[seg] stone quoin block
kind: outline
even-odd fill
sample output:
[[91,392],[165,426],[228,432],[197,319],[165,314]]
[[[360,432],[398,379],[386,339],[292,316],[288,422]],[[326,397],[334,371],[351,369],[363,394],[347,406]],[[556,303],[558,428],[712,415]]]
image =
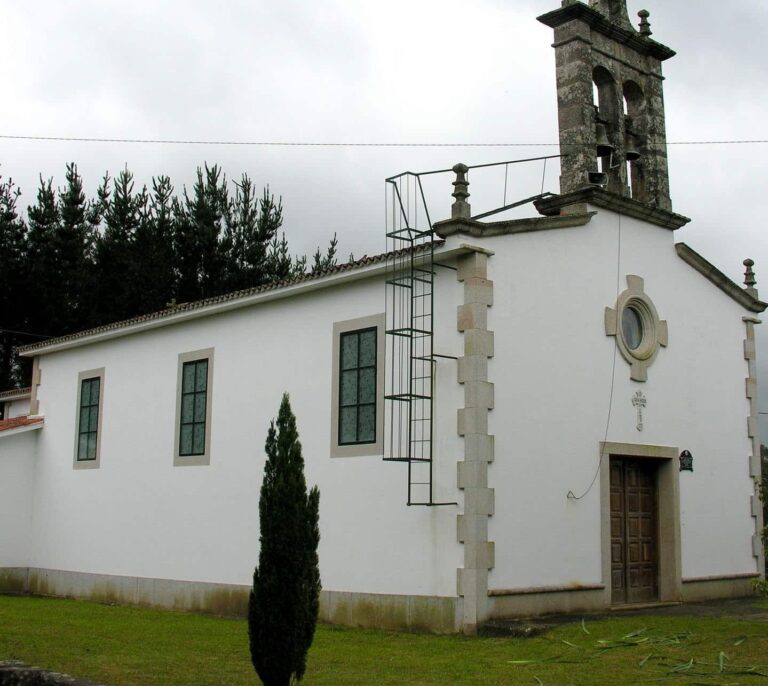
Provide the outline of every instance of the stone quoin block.
[[458,281],[464,281],[470,278],[481,278],[485,279],[487,276],[487,263],[488,257],[485,253],[474,252],[468,255],[460,257],[458,261],[457,274]]
[[457,576],[457,594],[468,599],[485,601],[487,598],[488,576],[488,568],[479,569],[475,568],[459,568]]
[[478,277],[470,277],[464,281],[464,303],[476,303],[488,306],[492,306],[493,302],[493,281]]
[[483,461],[475,461],[471,462],[457,462],[457,484],[460,489],[473,488],[487,488],[488,484],[488,463]]
[[489,358],[494,356],[494,333],[490,331],[478,329],[473,329],[464,332],[464,350],[465,356],[477,355],[481,355]]
[[457,539],[459,543],[463,543],[469,540],[480,541],[484,541],[488,539],[488,517],[485,515],[475,515],[459,514],[457,517]]
[[487,329],[487,318],[488,308],[484,304],[474,303],[463,304],[457,307],[457,325],[458,331],[464,332],[473,329]]
[[489,382],[477,381],[464,383],[464,399],[465,408],[470,408],[475,407],[489,409],[494,409],[494,384]]
[[495,436],[487,434],[468,434],[464,435],[464,461],[478,461],[493,462],[495,455]]
[[464,490],[464,514],[492,516],[495,510],[495,494],[494,489],[488,488],[481,488],[469,487]]
[[476,542],[466,541],[464,544],[464,552],[465,568],[474,569],[493,569],[495,562],[495,547],[493,542]]
[[457,371],[458,377],[458,383],[464,383],[474,381],[486,381],[488,376],[488,358],[484,355],[470,355],[458,359]]
[[467,434],[481,434],[488,433],[488,409],[480,407],[468,407],[466,408],[460,408],[457,413],[458,417],[457,425],[458,431],[458,435],[463,436]]

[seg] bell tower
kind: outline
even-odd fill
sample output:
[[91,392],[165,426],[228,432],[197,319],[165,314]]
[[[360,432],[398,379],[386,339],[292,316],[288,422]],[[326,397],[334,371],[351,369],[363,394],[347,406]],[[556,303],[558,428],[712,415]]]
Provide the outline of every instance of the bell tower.
[[590,187],[601,187],[610,193],[631,199],[650,207],[672,212],[669,186],[663,92],[662,62],[674,56],[674,51],[652,39],[648,12],[643,10],[638,13],[640,21],[637,30],[630,23],[625,0],[589,0],[589,4],[575,0],[562,0],[561,8],[540,16],[538,20],[554,29],[555,40],[559,130],[561,153],[568,156],[561,159],[560,193],[565,195]]

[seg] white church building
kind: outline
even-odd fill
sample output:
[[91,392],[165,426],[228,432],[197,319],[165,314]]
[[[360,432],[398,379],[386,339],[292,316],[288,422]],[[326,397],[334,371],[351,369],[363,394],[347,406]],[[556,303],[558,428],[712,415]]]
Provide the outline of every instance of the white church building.
[[407,173],[390,179],[389,252],[292,281],[213,298],[27,346],[19,352],[33,361],[32,389],[1,394],[6,411],[0,426],[0,592],[26,592],[230,614],[243,612],[258,551],[258,505],[266,432],[286,390],[297,418],[308,484],[320,487],[321,619],[356,626],[473,633],[489,619],[748,595],[753,580],[763,576],[762,511],[755,489],[760,470],[754,330],[763,309],[748,262],[746,288],[736,284],[674,235],[689,219],[672,211],[667,170],[661,66],[674,52],[652,39],[645,12],[638,30],[628,20],[625,0],[563,1],[562,7],[538,19],[554,29],[561,151],[560,193],[537,196],[531,218],[491,220],[472,214],[466,166],[454,166],[451,217],[433,224],[417,202],[421,176]]

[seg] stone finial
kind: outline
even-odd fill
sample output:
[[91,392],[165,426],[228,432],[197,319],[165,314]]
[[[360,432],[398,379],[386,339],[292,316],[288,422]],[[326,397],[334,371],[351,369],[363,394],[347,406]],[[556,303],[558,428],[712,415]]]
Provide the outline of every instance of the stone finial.
[[465,176],[470,169],[464,163],[458,163],[451,169],[456,175],[456,181],[452,183],[455,189],[452,195],[456,200],[452,205],[452,219],[464,218],[468,219],[471,215],[471,206],[466,201],[470,194],[468,190],[469,183]]
[[757,282],[753,268],[755,262],[751,259],[748,258],[743,261],[743,265],[746,267],[744,284],[745,284],[747,292],[754,297],[757,298],[758,293],[755,287]]
[[638,16],[641,20],[639,26],[639,31],[642,36],[648,37],[652,35],[651,26],[648,20],[650,14],[648,10],[643,9],[638,12]]

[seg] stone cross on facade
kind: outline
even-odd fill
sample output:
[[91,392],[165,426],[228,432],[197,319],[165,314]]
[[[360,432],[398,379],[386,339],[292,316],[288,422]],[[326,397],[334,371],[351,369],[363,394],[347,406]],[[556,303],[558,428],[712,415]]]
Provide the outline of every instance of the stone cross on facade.
[[638,390],[633,397],[632,402],[633,406],[637,408],[637,423],[636,427],[638,431],[643,431],[644,424],[643,423],[643,408],[647,406],[647,401],[642,391]]

